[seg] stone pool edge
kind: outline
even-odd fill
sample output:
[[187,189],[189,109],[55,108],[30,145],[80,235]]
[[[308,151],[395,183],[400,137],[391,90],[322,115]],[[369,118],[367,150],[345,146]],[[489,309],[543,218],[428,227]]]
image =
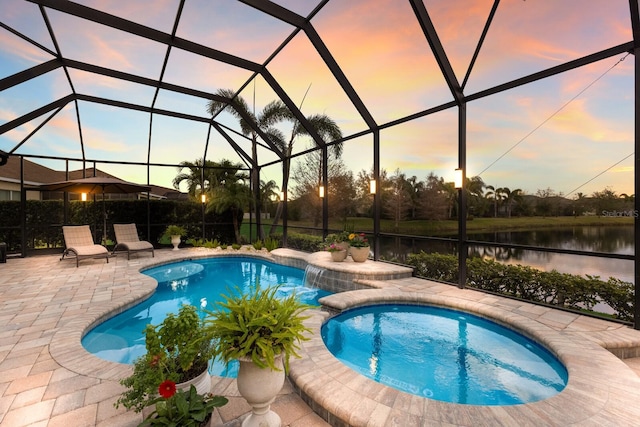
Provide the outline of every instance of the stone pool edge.
[[456,297],[455,293],[479,292],[471,290],[456,290],[446,295],[436,295],[392,289],[370,289],[353,291],[324,297],[321,301],[329,312],[337,313],[350,308],[371,304],[410,303],[433,305],[466,311],[492,320],[530,336],[551,350],[566,366],[569,376],[566,388],[557,395],[539,402],[507,406],[474,406],[437,401],[402,392],[375,382],[346,367],[327,350],[320,335],[320,327],[330,313],[316,314],[309,324],[313,332],[310,341],[303,343],[303,358],[291,362],[290,378],[297,391],[311,408],[333,426],[477,425],[481,419],[490,425],[492,421],[501,425],[538,426],[542,425],[557,426],[593,424],[598,425],[607,424],[617,417],[625,418],[625,408],[633,407],[639,396],[640,380],[625,363],[593,341],[581,339],[574,334],[555,330],[535,320],[503,308],[477,301],[472,298]]

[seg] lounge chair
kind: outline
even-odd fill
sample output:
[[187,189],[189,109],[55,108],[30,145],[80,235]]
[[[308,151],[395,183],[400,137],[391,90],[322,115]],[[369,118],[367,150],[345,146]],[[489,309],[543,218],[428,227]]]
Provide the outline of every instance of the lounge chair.
[[138,232],[135,224],[113,224],[117,243],[112,253],[113,255],[117,252],[127,252],[127,258],[130,259],[131,252],[151,251],[153,258],[155,255],[153,246],[150,242],[141,240],[139,238]]
[[84,225],[80,226],[63,226],[63,232],[66,248],[60,260],[64,259],[65,256],[70,257],[75,257],[77,268],[80,259],[91,258],[106,258],[108,264],[109,260],[109,253],[106,247],[95,243],[94,242],[89,225]]

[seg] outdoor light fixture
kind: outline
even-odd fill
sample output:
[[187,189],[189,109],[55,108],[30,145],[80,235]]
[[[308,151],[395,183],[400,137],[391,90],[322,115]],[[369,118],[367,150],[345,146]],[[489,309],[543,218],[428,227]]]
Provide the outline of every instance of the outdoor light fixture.
[[323,186],[319,186],[319,196],[320,198],[324,198],[325,194],[325,187]]
[[463,185],[463,170],[459,168],[455,169],[454,182],[454,187],[457,189],[461,189]]
[[206,203],[206,196],[207,195],[203,194],[201,196],[201,201],[203,204]]
[[284,201],[284,192],[280,192],[280,200],[283,201]]
[[374,179],[375,180],[370,180],[369,186],[370,194],[376,194],[376,180]]
[[87,193],[81,193],[81,200],[83,201],[87,201]]

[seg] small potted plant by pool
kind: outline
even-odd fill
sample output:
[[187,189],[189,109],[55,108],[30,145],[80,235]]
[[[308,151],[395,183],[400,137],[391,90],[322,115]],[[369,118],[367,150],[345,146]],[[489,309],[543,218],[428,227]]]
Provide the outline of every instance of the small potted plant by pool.
[[336,262],[340,262],[345,260],[347,255],[347,250],[340,246],[339,247],[337,243],[332,243],[325,249],[330,253],[332,261]]
[[160,325],[148,325],[145,329],[145,344],[147,353],[134,361],[133,373],[128,377],[123,379],[119,382],[127,388],[116,402],[116,407],[122,405],[128,409],[133,409],[138,412],[146,406],[155,403],[156,398],[160,392],[158,387],[166,381],[176,384],[179,389],[189,390],[190,386],[194,385],[199,396],[209,394],[211,387],[211,381],[208,371],[208,364],[214,353],[214,348],[211,336],[207,332],[206,328],[195,307],[191,305],[183,305],[177,314],[169,313]]
[[208,329],[207,334],[214,337],[216,341],[215,349],[216,357],[226,363],[236,359],[240,362],[237,380],[238,391],[252,407],[252,413],[243,421],[242,426],[262,426],[267,427],[280,426],[280,417],[270,409],[270,405],[284,384],[285,374],[288,370],[290,356],[300,357],[298,353],[300,341],[309,339],[304,335],[311,332],[303,323],[309,317],[302,314],[309,306],[298,301],[294,294],[282,299],[277,296],[278,287],[261,289],[258,283],[255,290],[244,294],[238,289],[234,295],[224,297],[215,310],[208,313],[205,322]]
[[174,247],[173,251],[174,250],[179,250],[178,247],[181,241],[181,236],[183,236],[187,233],[184,227],[176,225],[169,225],[165,230],[163,237],[170,239],[171,243]]
[[350,254],[354,262],[365,262],[368,258],[370,252],[370,248],[368,240],[364,233],[356,234],[352,232],[349,236]]

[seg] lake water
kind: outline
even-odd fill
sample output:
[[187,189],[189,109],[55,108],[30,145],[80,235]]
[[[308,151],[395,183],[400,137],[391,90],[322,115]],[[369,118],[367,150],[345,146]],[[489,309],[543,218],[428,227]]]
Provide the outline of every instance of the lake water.
[[[548,248],[628,255],[634,255],[634,227],[630,226],[583,226],[523,231],[509,231],[489,233],[468,233],[468,240],[546,247]],[[470,245],[470,255],[491,258],[501,262],[524,265],[546,271],[555,270],[564,273],[599,276],[604,280],[613,277],[629,282],[634,283],[634,263],[630,260],[611,259],[588,256],[563,254],[508,248],[498,248]],[[433,241],[424,241],[406,238],[383,238],[380,245],[382,258],[391,260],[396,259],[403,263],[408,253],[423,251],[456,254],[456,243]]]

